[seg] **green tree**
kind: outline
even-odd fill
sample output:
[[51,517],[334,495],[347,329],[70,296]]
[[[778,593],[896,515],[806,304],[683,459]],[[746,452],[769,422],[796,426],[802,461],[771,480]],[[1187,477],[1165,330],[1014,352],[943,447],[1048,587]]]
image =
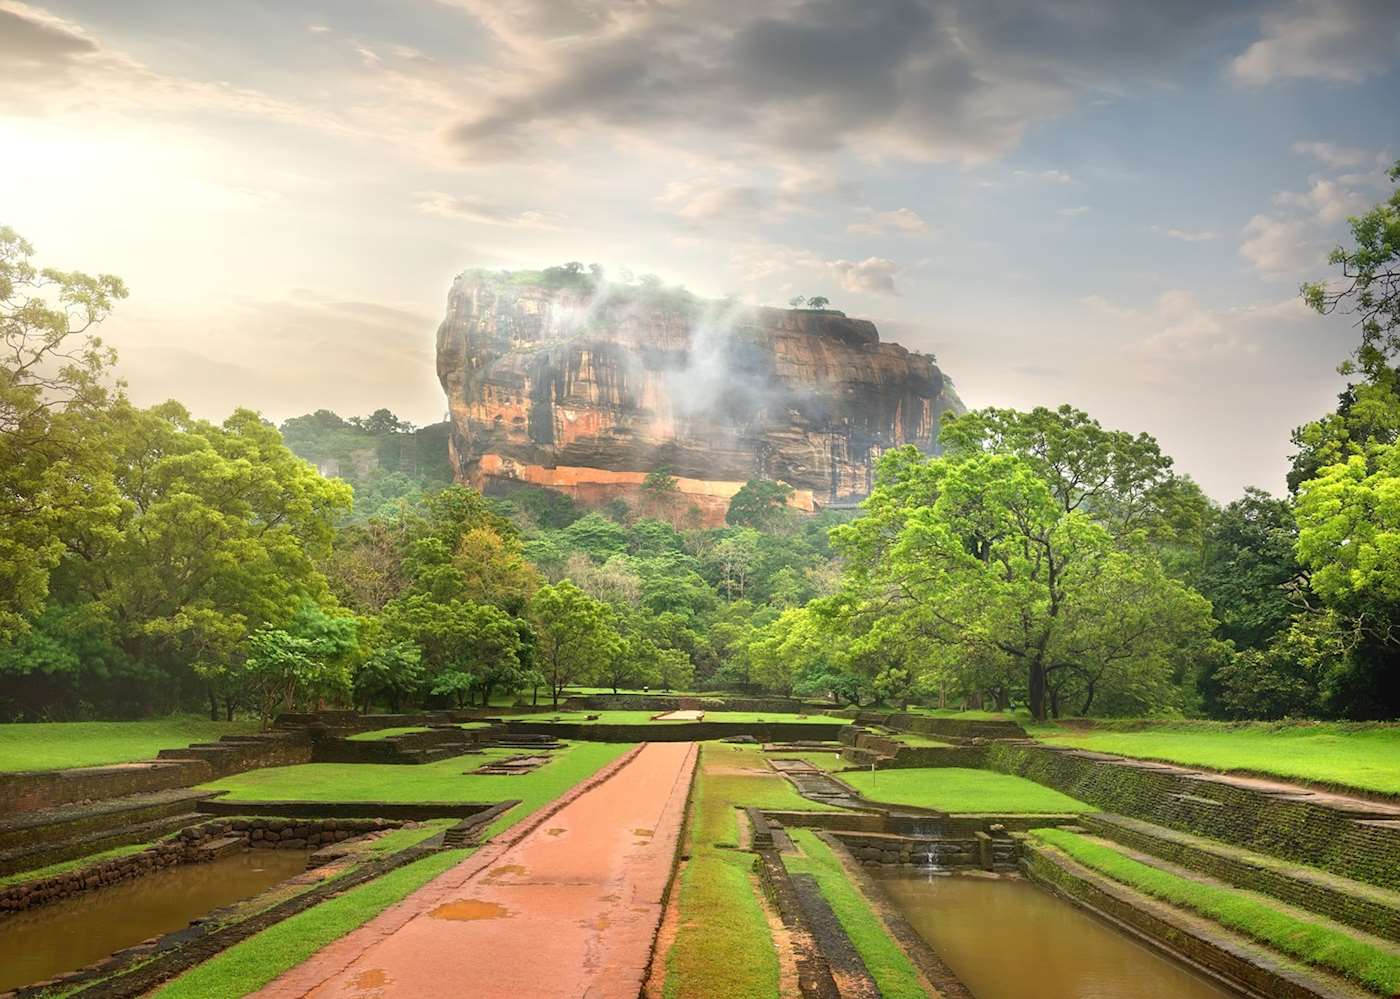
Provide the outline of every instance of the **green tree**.
[[410,595],[385,607],[384,628],[391,638],[416,644],[426,671],[426,681],[432,693],[450,698],[460,707],[477,698],[486,706],[494,689],[519,686],[522,670],[522,639],[515,619],[497,607],[465,600],[435,601],[430,595],[420,593]]
[[251,634],[246,641],[246,654],[240,666],[229,679],[251,699],[265,727],[280,710],[315,709],[325,700],[338,700],[350,694],[353,685],[348,661],[357,644],[357,623],[353,617],[331,615],[313,603],[306,603],[285,629],[264,627]]
[[[1388,199],[1349,221],[1354,245],[1350,247],[1337,246],[1330,255],[1328,263],[1341,268],[1341,280],[1335,283],[1317,282],[1302,285],[1302,294],[1307,305],[1324,314],[1339,311],[1355,316],[1362,340],[1354,353],[1354,364],[1343,365],[1344,374],[1357,368],[1369,375],[1385,367],[1400,351],[1400,187]],[[1388,171],[1391,181],[1400,181],[1400,160]]]
[[1022,456],[978,453],[964,458],[920,459],[903,448],[883,458],[866,516],[833,531],[833,542],[846,559],[861,613],[877,616],[884,628],[921,639],[930,665],[955,671],[961,662],[1000,662],[1020,668],[1033,717],[1056,713],[1071,676],[1083,698],[1077,709],[1087,713],[1108,687],[1120,693],[1137,689],[1142,708],[1160,707],[1174,669],[1210,636],[1209,604],[1197,594],[1168,577],[1150,552],[1116,547],[1110,531],[1069,505],[1046,484],[1043,471]]
[[807,307],[816,310],[825,310],[829,304],[829,299],[824,296],[813,296],[807,300]]
[[401,711],[404,703],[413,701],[424,686],[425,676],[422,665],[422,653],[414,642],[401,640],[383,643],[372,649],[355,667],[352,680],[356,704],[365,712],[378,700],[386,702],[394,713]]
[[27,617],[38,612],[48,591],[49,575],[63,556],[62,526],[113,503],[107,455],[91,431],[95,418],[106,411],[113,398],[103,383],[115,356],[93,333],[127,289],[117,277],[35,267],[32,246],[8,227],[0,227],[0,642],[27,629]]
[[679,492],[679,484],[671,466],[663,465],[647,473],[640,488],[642,503],[642,512],[644,516],[655,517],[671,509]]
[[787,503],[795,490],[785,483],[768,480],[750,480],[732,497],[726,513],[726,524],[737,527],[746,527],[761,531],[776,531],[786,526],[789,519]]
[[1116,540],[1138,529],[1156,536],[1200,529],[1208,505],[1200,491],[1171,473],[1173,462],[1150,435],[1108,430],[1084,412],[1064,404],[1054,411],[1040,406],[1029,412],[991,408],[977,410],[943,421],[938,440],[949,457],[965,458],[978,453],[1011,454],[1024,459],[1044,481],[1063,513],[1081,512],[1103,526]]
[[538,638],[536,649],[537,665],[546,678],[555,706],[566,687],[596,677],[608,662],[620,655],[621,638],[616,629],[612,610],[604,603],[590,597],[570,581],[564,580],[556,584],[540,587],[531,602],[530,613]]

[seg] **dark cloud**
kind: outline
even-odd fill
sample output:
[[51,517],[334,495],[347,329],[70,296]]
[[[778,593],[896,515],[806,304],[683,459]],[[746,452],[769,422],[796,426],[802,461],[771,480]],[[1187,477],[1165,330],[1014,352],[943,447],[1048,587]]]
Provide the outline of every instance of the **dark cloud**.
[[[800,0],[741,8],[721,0],[703,0],[683,5],[628,5],[619,15],[603,18],[596,2],[500,4],[480,19],[523,57],[483,99],[477,111],[453,125],[448,138],[474,157],[516,152],[547,129],[598,126],[653,132],[659,129],[729,135],[753,147],[797,152],[849,148],[924,160],[974,162],[1001,154],[1016,144],[1030,121],[1065,110],[1085,91],[1118,89],[1128,80],[1170,76],[1191,53],[1250,14],[1252,3],[1222,5],[1206,0],[1124,3],[1119,0],[1064,0],[1026,5],[1022,0]],[[574,26],[567,35],[541,27],[542,20]]]
[[31,72],[37,69],[62,67],[75,58],[97,52],[97,46],[94,42],[70,30],[60,22],[44,20],[9,9],[0,8],[0,71]]

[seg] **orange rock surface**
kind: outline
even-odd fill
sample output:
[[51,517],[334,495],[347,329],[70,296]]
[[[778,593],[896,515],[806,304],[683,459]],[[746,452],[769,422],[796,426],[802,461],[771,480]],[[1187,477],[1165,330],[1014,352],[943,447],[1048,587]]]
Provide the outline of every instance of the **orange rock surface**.
[[880,340],[874,324],[831,310],[784,310],[699,301],[681,293],[611,286],[596,289],[585,279],[550,284],[473,270],[456,278],[437,340],[437,368],[450,408],[452,456],[459,480],[495,494],[522,483],[557,489],[590,506],[621,497],[638,504],[646,473],[664,467],[677,477],[678,503],[707,524],[721,523],[730,498],[750,478],[776,479],[794,487],[793,505],[803,510],[854,503],[870,492],[874,462],[886,448],[908,444],[935,451],[939,416],[962,405],[932,358]]

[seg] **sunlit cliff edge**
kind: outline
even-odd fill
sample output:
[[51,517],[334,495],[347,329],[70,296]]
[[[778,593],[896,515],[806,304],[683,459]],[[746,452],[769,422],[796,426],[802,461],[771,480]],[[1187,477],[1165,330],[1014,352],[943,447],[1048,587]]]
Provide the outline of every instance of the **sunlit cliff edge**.
[[636,504],[647,472],[665,468],[677,479],[678,501],[702,524],[721,524],[730,498],[749,478],[779,479],[795,488],[792,504],[808,511],[855,503],[871,489],[874,462],[885,449],[909,443],[934,453],[941,413],[964,408],[951,384],[932,358],[880,340],[874,323],[833,310],[779,309],[700,300],[679,289],[595,283],[588,274],[549,272],[464,272],[455,279],[437,336],[437,367],[450,412],[452,461],[458,480],[493,494],[523,483],[555,488],[590,506],[620,498]]

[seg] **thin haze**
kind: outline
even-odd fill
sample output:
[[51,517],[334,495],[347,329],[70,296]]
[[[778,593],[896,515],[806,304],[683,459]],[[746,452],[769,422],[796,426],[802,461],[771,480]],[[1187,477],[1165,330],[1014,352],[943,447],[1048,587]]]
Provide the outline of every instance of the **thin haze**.
[[1385,194],[1384,167],[1400,155],[1400,115],[1395,114],[1400,15],[1393,0],[1208,3],[1204,0],[866,0],[774,0],[757,3],[572,0],[252,0],[208,5],[149,0],[0,1],[0,218],[33,240],[47,263],[123,274],[134,292],[106,329],[138,402],[175,396],[210,418],[247,404],[276,419],[322,407],[360,414],[385,405],[420,424],[442,417],[431,346],[451,278],[466,267],[537,267],[572,259],[656,274],[704,295],[779,305],[795,294],[829,296],[834,307],[876,320],[885,338],[935,353],[970,406],[1075,403],[1114,427],[1149,431],[1218,499],[1252,484],[1281,488],[1290,428],[1330,407],[1340,382],[1332,372],[1356,338],[1345,319],[1310,316],[1295,300],[1299,281],[1326,274],[1325,252],[1345,234],[1345,219]]

